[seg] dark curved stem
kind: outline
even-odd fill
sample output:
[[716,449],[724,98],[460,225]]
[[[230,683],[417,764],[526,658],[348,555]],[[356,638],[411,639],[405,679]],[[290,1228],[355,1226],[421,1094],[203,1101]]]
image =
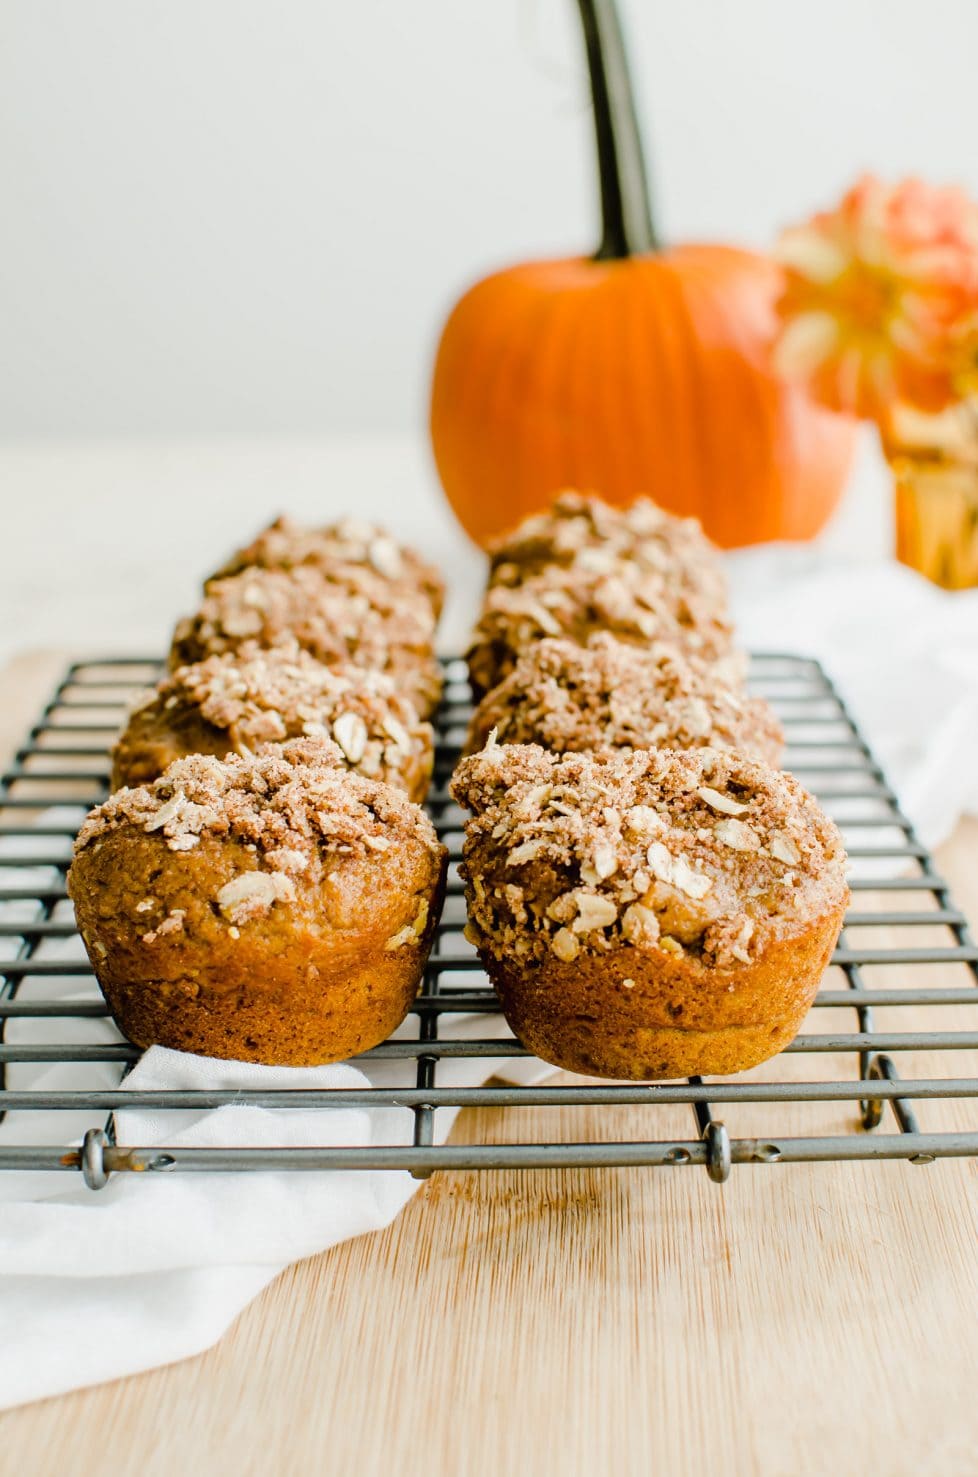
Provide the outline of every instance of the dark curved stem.
[[659,244],[652,221],[648,182],[624,41],[615,0],[578,0],[586,47],[593,106],[601,195],[602,240],[594,259],[612,259],[659,250]]

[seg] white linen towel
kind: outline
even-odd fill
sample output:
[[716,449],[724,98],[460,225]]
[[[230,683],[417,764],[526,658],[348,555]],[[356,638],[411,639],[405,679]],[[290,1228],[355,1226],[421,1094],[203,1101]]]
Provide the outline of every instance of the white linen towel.
[[[0,1402],[11,1405],[171,1362],[210,1346],[267,1283],[292,1261],[390,1223],[420,1186],[406,1171],[334,1171],[115,1174],[104,1189],[93,1193],[69,1175],[14,1171],[0,1177],[0,1315],[6,1335],[0,1346]],[[120,1145],[219,1146],[367,1146],[373,1143],[411,1143],[414,1116],[399,1108],[267,1109],[238,1105],[198,1111],[117,1110],[116,1135]],[[276,1068],[204,1058],[156,1047],[147,1052],[123,1082],[123,1090],[349,1088],[414,1085],[416,1066],[411,1058],[307,1068]],[[119,1082],[117,1065],[31,1065],[9,1067],[10,1086],[38,1090],[106,1086]],[[63,1144],[92,1125],[94,1114],[9,1114],[0,1127],[0,1143],[43,1142]],[[530,1083],[552,1070],[532,1059],[445,1059],[438,1068],[440,1086],[474,1086],[495,1074]],[[100,999],[93,983],[66,976],[25,980],[18,999]],[[508,1036],[502,1017],[454,1017],[443,1022],[441,1036]],[[9,1021],[6,1040],[66,1040],[65,1022]],[[73,1041],[122,1040],[110,1021],[98,1018],[71,1022]],[[438,1143],[446,1138],[457,1110],[440,1108],[434,1119]],[[77,939],[56,945],[64,959],[82,957]],[[409,1020],[398,1034],[416,1035],[417,1023]]]
[[[0,1400],[11,1405],[181,1359],[213,1344],[248,1302],[290,1261],[390,1222],[419,1186],[404,1171],[116,1175],[102,1192],[90,1192],[65,1174],[0,1174]],[[963,808],[978,809],[978,772],[972,759],[978,725],[978,593],[949,597],[898,566],[827,569],[818,553],[783,549],[746,552],[731,558],[736,616],[744,645],[814,654],[826,662],[925,838],[932,844],[946,834]],[[410,1140],[411,1116],[402,1110],[270,1110],[230,1107],[199,1114],[119,1110],[118,1141],[140,1145],[356,1144]],[[125,1088],[414,1084],[413,1063],[389,1061],[298,1070],[265,1068],[197,1058],[156,1048],[148,1052],[126,1080]],[[10,1066],[9,1084],[23,1089],[114,1085],[117,1065]],[[441,1063],[439,1082],[474,1085],[492,1073],[532,1081],[550,1070],[535,1061]],[[64,1144],[92,1125],[92,1114],[31,1114],[30,1140]],[[91,983],[68,976],[27,979],[19,999],[98,998]],[[119,1039],[110,1021],[91,1019],[71,1022],[70,1039],[92,1042]],[[9,1021],[6,1040],[42,1040],[41,1022]],[[0,1127],[0,1143],[27,1140],[25,1121],[12,1113]],[[452,1021],[453,1031],[498,1034],[501,1020]],[[7,886],[50,883],[52,875],[27,870],[6,876]],[[3,921],[30,921],[31,902],[0,904]],[[78,957],[62,942],[46,941],[40,957]],[[64,1022],[43,1026],[52,1042],[70,1038]],[[453,1114],[445,1109],[435,1115],[439,1138],[448,1132]],[[3,842],[8,857],[17,843]]]
[[934,847],[949,834],[962,812],[978,813],[978,770],[973,759],[978,723],[978,591],[945,592],[898,563],[863,564],[827,563],[813,546],[777,546],[744,551],[729,557],[734,618],[741,643],[748,649],[781,651],[814,656],[821,661],[849,707],[924,842]]

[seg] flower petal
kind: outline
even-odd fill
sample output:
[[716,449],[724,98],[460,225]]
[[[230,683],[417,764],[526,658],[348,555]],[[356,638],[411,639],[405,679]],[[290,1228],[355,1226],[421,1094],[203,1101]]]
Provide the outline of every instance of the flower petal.
[[803,377],[810,374],[837,350],[839,342],[839,321],[828,312],[816,311],[801,314],[788,324],[774,347],[773,358],[777,371],[789,377]]
[[839,243],[814,228],[796,228],[782,233],[775,248],[775,255],[778,261],[814,282],[823,283],[832,281],[844,271],[850,259]]

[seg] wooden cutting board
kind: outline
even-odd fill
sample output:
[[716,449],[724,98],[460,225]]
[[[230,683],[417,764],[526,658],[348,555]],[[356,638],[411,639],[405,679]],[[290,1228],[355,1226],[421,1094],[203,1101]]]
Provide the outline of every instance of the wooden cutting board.
[[[177,1365],[2,1415],[0,1472],[13,1474],[332,1473],[361,1477],[563,1474],[715,1477],[735,1474],[912,1477],[978,1473],[978,1161],[960,1159],[917,1168],[905,1164],[738,1167],[722,1189],[698,1169],[436,1175],[388,1231],[351,1242],[290,1268],[249,1308],[215,1350]],[[0,746],[8,752],[64,667],[64,652],[19,658],[0,674]],[[972,920],[978,920],[978,822],[966,822],[939,854],[939,864]],[[496,1112],[463,1113],[455,1136],[479,1142],[499,1136]],[[612,1132],[605,1114],[575,1109],[574,1131],[585,1140]],[[523,1137],[547,1138],[555,1109],[520,1110]],[[801,1130],[788,1105],[784,1133]]]

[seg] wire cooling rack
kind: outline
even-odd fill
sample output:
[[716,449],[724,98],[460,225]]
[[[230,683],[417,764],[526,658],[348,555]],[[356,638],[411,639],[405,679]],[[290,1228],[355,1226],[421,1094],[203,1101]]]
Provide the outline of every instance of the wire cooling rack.
[[[486,1078],[500,1059],[527,1055],[502,1027],[495,997],[463,933],[464,902],[456,871],[463,822],[446,789],[471,707],[463,664],[447,660],[430,812],[453,857],[446,904],[407,1038],[386,1041],[359,1061],[390,1059],[408,1069],[414,1085],[330,1090],[145,1091],[122,1085],[140,1050],[113,1036],[86,962],[66,956],[76,932],[64,885],[72,839],[86,810],[107,793],[108,749],[133,693],[159,676],[158,662],[126,658],[73,664],[0,781],[0,1112],[0,1169],[73,1171],[95,1190],[114,1172],[398,1167],[422,1178],[437,1169],[704,1165],[713,1180],[724,1181],[735,1163],[900,1159],[916,1164],[978,1152],[978,948],[840,698],[817,662],[768,653],[751,659],[751,687],[774,705],[789,735],[787,763],[842,826],[852,863],[853,908],[804,1032],[776,1060],[733,1079],[621,1085],[564,1076],[535,1085],[445,1085],[446,1063],[484,1059]],[[371,1107],[390,1108],[391,1142],[370,1147],[188,1148],[121,1146],[115,1143],[115,1108],[200,1109],[231,1104],[316,1109]],[[459,1120],[452,1144],[441,1142],[445,1113],[461,1106],[493,1110]],[[467,1018],[464,1038],[452,1039],[460,1018]]]

